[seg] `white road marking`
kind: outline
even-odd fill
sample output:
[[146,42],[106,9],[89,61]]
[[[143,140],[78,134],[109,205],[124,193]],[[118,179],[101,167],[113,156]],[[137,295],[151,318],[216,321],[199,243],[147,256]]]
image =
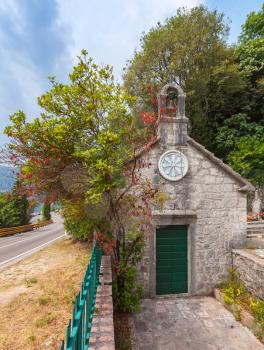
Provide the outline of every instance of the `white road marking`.
[[60,236],[43,244],[32,249],[28,251],[11,258],[0,263],[0,267],[1,266],[18,258],[28,254],[35,251],[39,250],[39,248],[41,248],[59,239],[60,238],[64,237],[66,235],[64,234]]

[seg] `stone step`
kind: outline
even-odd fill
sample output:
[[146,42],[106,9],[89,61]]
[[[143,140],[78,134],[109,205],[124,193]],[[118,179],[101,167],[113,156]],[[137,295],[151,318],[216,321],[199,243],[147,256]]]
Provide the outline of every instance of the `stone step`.
[[264,232],[262,231],[247,231],[247,235],[264,235]]
[[251,228],[249,229],[248,227],[247,231],[248,233],[251,232],[255,233],[256,232],[264,233],[264,229],[258,228]]
[[248,221],[247,224],[249,226],[263,226],[264,228],[264,221],[250,221],[252,222]]
[[264,225],[262,224],[260,225],[247,225],[248,228],[264,228]]
[[264,234],[247,234],[247,238],[253,238],[264,239]]
[[257,229],[264,230],[264,226],[255,226],[251,225],[253,226],[247,226],[247,229]]

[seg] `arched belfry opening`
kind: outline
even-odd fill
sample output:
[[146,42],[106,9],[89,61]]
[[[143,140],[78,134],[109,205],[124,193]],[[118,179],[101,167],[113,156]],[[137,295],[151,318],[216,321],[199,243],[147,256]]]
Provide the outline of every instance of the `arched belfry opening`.
[[159,118],[165,117],[170,118],[180,118],[185,117],[185,95],[181,87],[178,85],[174,83],[169,83],[164,86],[161,91],[158,97],[159,105]]
[[160,92],[158,96],[159,108],[159,128],[158,132],[161,142],[165,145],[169,145],[173,146],[180,145],[186,145],[187,141],[188,124],[189,120],[185,115],[185,95],[181,87],[174,83],[169,83],[164,86]]

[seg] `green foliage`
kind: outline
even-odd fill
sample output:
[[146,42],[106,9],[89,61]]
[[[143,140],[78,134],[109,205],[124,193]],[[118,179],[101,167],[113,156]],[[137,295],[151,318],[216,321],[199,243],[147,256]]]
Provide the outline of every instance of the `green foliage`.
[[240,67],[250,78],[252,82],[256,81],[261,78],[263,78],[264,70],[264,37],[259,39],[251,40],[238,47],[237,51],[239,62]]
[[171,81],[179,83],[184,89],[187,95],[186,106],[188,116],[191,120],[192,136],[213,151],[217,151],[215,145],[215,135],[219,126],[222,126],[223,121],[227,118],[242,111],[247,104],[247,98],[242,97],[247,87],[244,75],[239,69],[237,62],[234,48],[228,46],[225,41],[228,33],[228,27],[225,22],[223,14],[214,11],[210,11],[201,5],[190,10],[182,9],[178,10],[177,15],[168,19],[164,24],[159,23],[141,38],[140,49],[135,52],[134,56],[125,69],[124,76],[125,85],[130,93],[138,97],[137,110],[149,110],[153,108],[151,97],[149,93],[151,87],[153,94],[157,93],[161,87]]
[[88,218],[76,219],[78,218],[73,218],[69,219],[65,218],[64,221],[64,225],[66,232],[70,234],[77,239],[83,241],[85,241],[92,236],[91,225],[87,219]]
[[[209,10],[202,6],[190,10],[180,9],[175,16],[170,18],[163,24],[159,23],[146,34],[142,36],[139,50],[135,52],[134,56],[125,69],[124,74],[125,85],[130,93],[138,97],[138,102],[136,110],[158,110],[153,97],[168,81],[174,81],[182,85],[187,95],[186,113],[191,120],[191,135],[225,161],[229,160],[231,166],[257,184],[263,184],[262,174],[263,172],[261,155],[262,149],[261,145],[264,125],[264,25],[264,4],[260,11],[249,14],[245,23],[242,28],[239,45],[231,47],[226,43],[228,28],[222,14]],[[255,161],[250,150],[257,146]]]
[[32,285],[37,283],[38,282],[36,277],[33,277],[25,279],[25,283],[26,287],[31,287]]
[[49,301],[49,299],[43,296],[41,296],[37,298],[37,302],[40,306],[47,305]]
[[31,335],[27,337],[27,340],[31,342],[34,342],[36,339],[37,338],[33,335]]
[[[109,208],[109,193],[124,187],[127,181],[127,176],[124,176],[124,166],[134,153],[134,148],[137,143],[144,144],[144,134],[136,129],[129,109],[133,104],[134,99],[127,95],[120,85],[114,82],[111,66],[99,67],[88,56],[84,50],[70,76],[70,84],[63,84],[56,82],[54,78],[50,79],[52,86],[51,90],[38,98],[39,105],[45,110],[40,117],[28,123],[25,115],[21,110],[10,117],[12,124],[6,128],[5,132],[11,138],[10,149],[19,157],[29,159],[22,169],[24,185],[34,186],[34,191],[41,193],[45,192],[52,202],[56,200],[80,202],[80,207],[87,206],[86,214],[75,219],[71,213],[66,213],[68,207],[65,208],[64,213],[68,218],[66,224],[70,231],[76,232],[76,225],[82,228],[84,217],[89,224],[95,219],[90,217],[90,213],[103,216],[108,219],[107,212]],[[104,202],[107,206],[100,214],[98,209]],[[79,235],[84,238],[85,233]],[[68,221],[71,216],[72,222]]]
[[47,326],[48,325],[53,322],[56,317],[56,316],[51,313],[47,313],[47,314],[40,318],[36,320],[35,325],[38,328],[43,328]]
[[240,38],[240,42],[236,49],[237,60],[240,71],[244,74],[247,81],[247,87],[246,98],[248,102],[245,110],[245,114],[239,114],[225,121],[223,126],[219,130],[216,138],[218,149],[221,149],[221,143],[223,144],[222,155],[227,158],[231,166],[242,175],[252,181],[256,186],[263,186],[264,182],[264,178],[263,174],[264,168],[263,148],[264,134],[264,29],[264,4],[259,12],[253,12],[249,14],[245,23],[242,27],[242,32]]
[[240,138],[236,145],[235,150],[231,152],[228,158],[230,165],[243,176],[244,176],[250,180],[259,187],[263,186],[264,182],[264,136],[262,132],[262,135],[246,136]]
[[120,263],[118,267],[119,271],[117,278],[113,285],[113,294],[114,298],[115,306],[119,311],[130,313],[132,312],[136,312],[140,311],[140,307],[141,299],[143,292],[143,288],[137,283],[136,278],[136,267],[132,266],[125,268],[123,263]]
[[122,254],[121,252],[122,257],[118,263],[114,265],[114,269],[116,276],[115,281],[113,285],[113,293],[115,305],[118,311],[130,313],[131,312],[136,312],[140,310],[141,299],[143,292],[143,287],[137,282],[137,278],[136,273],[137,273],[136,264],[141,261],[142,257],[142,253],[144,248],[144,234],[137,234],[130,230],[127,235],[127,243],[125,247],[123,247]]
[[230,305],[234,304],[236,300],[240,297],[241,293],[240,289],[230,286],[230,287],[225,289],[224,292],[224,300],[226,304]]
[[242,32],[240,38],[240,42],[236,49],[237,59],[240,69],[246,76],[248,83],[248,87],[247,91],[248,97],[248,102],[247,113],[250,118],[250,120],[264,124],[264,51],[264,32],[263,28],[264,18],[264,4],[259,12],[253,12],[249,14],[245,23],[242,27]]
[[219,128],[216,137],[216,143],[218,152],[224,160],[228,154],[234,150],[238,142],[242,137],[249,136],[259,137],[264,134],[264,125],[254,122],[250,122],[249,117],[244,113],[234,115],[223,122],[223,126]]
[[260,325],[264,332],[264,301],[260,299],[255,299],[251,298],[250,301],[250,309],[255,319]]
[[44,203],[42,207],[42,217],[43,221],[47,221],[51,220],[51,204],[49,203]]
[[243,43],[237,48],[236,52],[240,70],[244,73],[248,83],[247,94],[248,103],[247,104],[247,114],[252,122],[256,122],[264,124],[264,38],[257,39],[253,39]]
[[143,237],[149,225],[151,213],[150,203],[155,200],[155,194],[159,191],[147,180],[140,177],[140,168],[148,165],[134,157],[148,141],[149,130],[138,129],[131,111],[134,107],[135,99],[127,94],[126,90],[114,81],[111,66],[98,67],[84,50],[70,76],[68,85],[59,83],[53,78],[49,78],[52,85],[51,90],[39,97],[38,102],[44,112],[32,122],[28,122],[24,113],[19,111],[10,117],[11,125],[6,128],[5,132],[11,139],[9,148],[19,159],[23,159],[22,175],[24,186],[47,196],[47,202],[61,202],[66,230],[78,239],[84,240],[92,238],[93,233],[106,237],[110,236],[108,252],[112,254],[116,273],[116,291],[120,298],[116,298],[119,308],[128,311],[137,309],[142,289],[137,286],[135,264],[140,260],[144,243]]
[[241,281],[239,276],[235,269],[229,269],[227,278],[226,279],[221,285],[220,287],[223,293],[223,297],[226,304],[230,305],[237,304],[239,305],[247,296],[247,291],[245,286],[243,282]]
[[[83,241],[89,240],[92,241],[93,237],[94,230],[99,227],[103,227],[100,216],[97,213],[97,211],[93,210],[94,208],[88,206],[85,202],[80,200],[78,201],[69,201],[63,200],[63,207],[62,214],[64,218],[64,225],[66,232],[70,234],[77,239]],[[103,213],[106,212],[102,210]]]
[[[232,305],[232,310],[237,320],[241,320],[241,305],[245,307],[250,310],[255,320],[261,327],[264,332],[264,301],[258,298],[254,298],[247,290],[244,284],[241,280],[238,274],[235,269],[230,269],[227,278],[218,286],[223,293],[223,299],[227,305]],[[260,334],[260,337],[263,338],[263,334]]]
[[28,225],[30,217],[29,214],[29,204],[28,200],[26,196],[14,193],[12,194],[0,194],[0,228],[15,227],[15,226]]
[[242,25],[242,32],[240,36],[240,40],[242,43],[251,40],[262,38],[264,37],[264,4],[262,4],[261,10],[258,12],[251,12],[247,17],[245,24]]
[[24,182],[34,183],[34,191],[40,193],[44,192],[61,199],[85,195],[88,202],[99,203],[104,193],[110,189],[118,186],[123,182],[122,169],[124,163],[132,154],[131,146],[126,142],[135,136],[133,130],[133,119],[128,109],[133,103],[133,99],[124,92],[120,85],[114,82],[111,66],[99,67],[88,56],[84,50],[70,76],[70,84],[63,84],[56,82],[54,78],[50,79],[52,86],[51,90],[38,98],[39,105],[45,110],[40,117],[31,122],[27,122],[25,114],[21,111],[13,114],[10,118],[12,124],[6,128],[5,132],[11,139],[10,148],[20,157],[26,157],[29,161],[23,166]]

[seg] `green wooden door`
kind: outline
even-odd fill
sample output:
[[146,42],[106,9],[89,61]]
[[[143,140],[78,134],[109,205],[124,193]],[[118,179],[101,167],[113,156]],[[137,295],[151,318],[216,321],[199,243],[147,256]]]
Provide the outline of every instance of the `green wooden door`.
[[169,294],[184,293],[188,292],[188,276],[187,247],[187,226],[169,226],[162,228],[158,228],[156,231],[156,295]]

